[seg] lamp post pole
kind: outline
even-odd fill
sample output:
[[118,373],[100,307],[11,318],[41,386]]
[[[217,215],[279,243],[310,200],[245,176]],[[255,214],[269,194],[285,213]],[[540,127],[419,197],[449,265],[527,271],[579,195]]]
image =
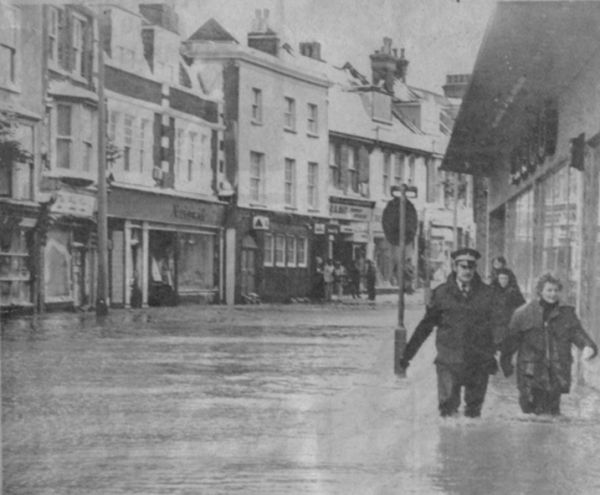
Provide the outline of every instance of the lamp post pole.
[[398,316],[397,327],[395,331],[394,350],[394,371],[397,376],[402,377],[406,377],[406,371],[401,367],[399,362],[406,346],[407,332],[404,323],[405,302],[404,299],[404,276],[405,254],[405,233],[406,187],[403,183],[399,188],[399,234],[398,257]]
[[98,97],[99,101],[98,108],[98,210],[97,217],[98,239],[98,273],[96,303],[96,312],[97,316],[106,316],[108,313],[108,243],[107,220],[107,192],[106,173],[105,134],[106,130],[105,125],[104,77],[103,40],[103,32],[101,27],[99,27],[98,34]]

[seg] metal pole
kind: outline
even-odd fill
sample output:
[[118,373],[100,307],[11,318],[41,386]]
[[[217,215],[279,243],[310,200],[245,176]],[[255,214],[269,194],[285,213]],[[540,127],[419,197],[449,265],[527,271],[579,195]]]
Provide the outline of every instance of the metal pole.
[[97,217],[98,239],[98,271],[96,309],[97,316],[106,316],[108,313],[108,243],[107,220],[107,196],[105,148],[105,135],[106,129],[105,122],[104,75],[103,42],[104,43],[102,30],[99,25],[98,34],[98,97],[99,101],[98,108],[98,212]]
[[400,377],[406,376],[406,371],[399,364],[400,359],[405,349],[407,337],[407,332],[404,323],[404,314],[405,310],[404,297],[404,276],[405,254],[405,185],[401,184],[400,189],[399,206],[399,235],[398,258],[398,323],[395,331],[394,354],[394,373]]

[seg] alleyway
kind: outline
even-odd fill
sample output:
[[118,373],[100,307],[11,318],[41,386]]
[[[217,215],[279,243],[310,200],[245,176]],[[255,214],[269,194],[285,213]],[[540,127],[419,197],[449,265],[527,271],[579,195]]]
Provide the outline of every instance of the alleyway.
[[[375,304],[312,306],[191,307],[112,312],[102,325],[89,314],[51,315],[37,322],[30,319],[2,322],[2,379],[3,493],[8,495],[217,494],[382,494],[492,495],[497,494],[600,494],[600,393],[580,386],[564,400],[564,416],[558,419],[531,419],[518,412],[514,383],[496,375],[481,420],[458,419],[440,420],[437,411],[432,337],[414,361],[404,381],[392,375],[393,335],[396,313],[394,297]],[[407,325],[411,332],[423,311],[419,294],[407,300]]]

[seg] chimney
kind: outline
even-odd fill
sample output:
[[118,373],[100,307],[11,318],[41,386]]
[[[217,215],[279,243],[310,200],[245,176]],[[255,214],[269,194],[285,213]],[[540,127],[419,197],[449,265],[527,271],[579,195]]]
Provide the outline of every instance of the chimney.
[[377,86],[383,81],[383,87],[388,93],[393,94],[394,90],[394,81],[397,69],[397,64],[399,61],[392,50],[392,39],[388,37],[383,37],[383,48],[371,55],[370,54],[373,84]]
[[443,87],[444,93],[446,97],[451,98],[461,99],[463,98],[470,80],[470,74],[455,74],[451,75],[446,75],[446,83]]
[[252,30],[248,35],[248,46],[255,49],[277,57],[279,53],[279,49],[280,39],[274,31],[268,27],[269,10],[265,8],[262,12],[258,8],[255,12],[255,17],[252,24]]
[[400,59],[397,60],[396,67],[396,78],[400,79],[404,83],[406,83],[407,68],[409,64],[409,61],[405,59],[405,49],[402,47]]
[[309,58],[321,61],[321,44],[318,42],[300,42],[300,54]]
[[174,33],[179,35],[179,19],[173,5],[164,3],[160,4],[139,4],[139,10],[143,17],[153,25],[157,25]]

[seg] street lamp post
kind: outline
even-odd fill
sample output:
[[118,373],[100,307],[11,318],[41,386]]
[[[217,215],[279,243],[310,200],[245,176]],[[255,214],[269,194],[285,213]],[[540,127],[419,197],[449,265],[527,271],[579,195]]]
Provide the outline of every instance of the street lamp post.
[[405,302],[404,299],[404,276],[405,254],[405,236],[406,224],[405,220],[406,200],[406,186],[403,184],[396,189],[399,194],[399,234],[398,257],[398,314],[397,327],[395,331],[394,348],[394,371],[397,376],[402,377],[406,376],[406,370],[400,366],[400,359],[404,351],[406,345],[407,333],[404,323]]

